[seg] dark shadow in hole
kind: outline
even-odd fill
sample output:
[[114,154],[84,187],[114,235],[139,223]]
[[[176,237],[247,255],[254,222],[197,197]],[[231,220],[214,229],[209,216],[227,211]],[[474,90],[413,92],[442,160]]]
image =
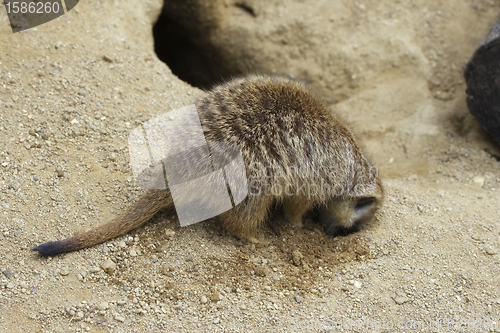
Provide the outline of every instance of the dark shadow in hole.
[[182,80],[196,87],[203,89],[209,89],[216,84],[222,82],[226,79],[240,75],[225,68],[213,50],[209,50],[207,46],[203,47],[194,41],[194,38],[181,25],[162,14],[153,27],[153,35],[155,43],[155,51],[159,59],[166,63],[173,73]]
[[487,153],[493,158],[500,162],[500,154],[499,154],[496,152],[495,152],[488,148],[486,148],[483,150]]

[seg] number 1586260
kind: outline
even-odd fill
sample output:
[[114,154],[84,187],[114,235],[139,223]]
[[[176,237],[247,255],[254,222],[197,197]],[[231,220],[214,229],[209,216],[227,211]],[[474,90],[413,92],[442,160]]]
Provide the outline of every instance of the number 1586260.
[[47,3],[39,2],[37,3],[33,2],[7,2],[5,3],[8,14],[13,13],[17,14],[18,13],[29,13],[33,14],[34,13],[41,14],[54,13],[58,13],[60,9],[59,2],[52,2],[54,3],[46,2]]

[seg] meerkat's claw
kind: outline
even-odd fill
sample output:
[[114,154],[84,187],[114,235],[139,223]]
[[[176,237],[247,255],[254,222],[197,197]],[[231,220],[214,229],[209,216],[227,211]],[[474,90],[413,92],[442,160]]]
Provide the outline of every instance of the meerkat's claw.
[[255,244],[262,243],[255,237],[249,237],[248,236],[247,241],[253,244]]
[[298,219],[288,219],[288,220],[292,226],[299,228],[303,228],[304,226],[303,222],[301,218],[296,218]]

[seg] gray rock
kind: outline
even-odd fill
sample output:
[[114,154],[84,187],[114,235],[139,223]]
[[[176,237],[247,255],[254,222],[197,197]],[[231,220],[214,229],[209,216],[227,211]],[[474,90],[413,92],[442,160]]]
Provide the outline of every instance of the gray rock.
[[8,269],[6,269],[1,272],[9,279],[11,279],[13,277],[14,273],[15,272],[13,272]]
[[500,85],[498,81],[498,74],[500,71],[500,63],[497,58],[500,52],[500,20],[499,20],[476,50],[467,64],[464,74],[467,85],[467,104],[470,111],[478,120],[487,132],[500,144]]

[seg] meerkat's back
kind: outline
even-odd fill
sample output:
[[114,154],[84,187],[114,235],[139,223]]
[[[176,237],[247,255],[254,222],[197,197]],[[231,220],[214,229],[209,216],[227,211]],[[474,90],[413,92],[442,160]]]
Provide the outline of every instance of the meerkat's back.
[[277,201],[284,205],[287,218],[294,225],[301,226],[303,214],[314,207],[320,207],[321,220],[328,234],[356,229],[359,224],[370,219],[379,207],[382,196],[382,187],[376,171],[362,155],[350,131],[328,109],[324,102],[302,84],[288,79],[262,76],[253,76],[232,81],[215,88],[197,106],[207,141],[228,141],[239,146],[246,164],[250,194],[243,203],[220,217],[224,227],[239,237],[257,242],[256,230],[265,218],[271,205]]

